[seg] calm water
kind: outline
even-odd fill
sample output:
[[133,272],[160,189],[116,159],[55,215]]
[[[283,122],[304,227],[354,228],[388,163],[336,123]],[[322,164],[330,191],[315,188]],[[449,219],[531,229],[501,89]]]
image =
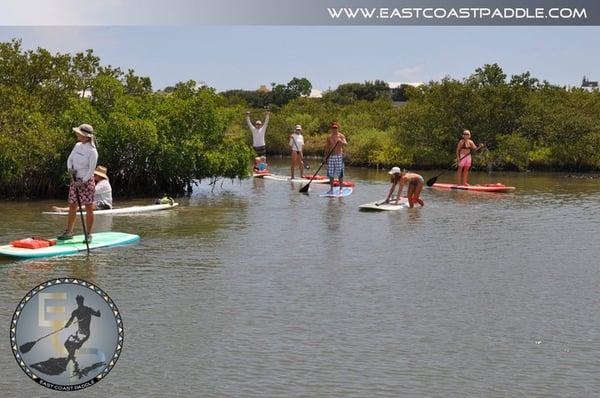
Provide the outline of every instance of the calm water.
[[[72,276],[87,279],[106,289],[119,307],[126,325],[124,353],[107,380],[77,395],[134,397],[191,396],[214,397],[361,397],[382,396],[591,397],[600,395],[600,274],[599,270],[600,180],[573,179],[561,174],[475,174],[471,182],[502,182],[518,187],[515,194],[488,194],[425,190],[426,208],[372,214],[359,212],[357,205],[383,198],[387,192],[386,173],[354,168],[348,174],[358,184],[352,197],[326,200],[315,195],[326,188],[313,184],[310,195],[301,195],[287,183],[257,180],[226,182],[212,193],[204,184],[179,209],[153,214],[96,218],[96,229],[140,233],[142,242],[128,247],[92,252],[91,257],[79,256],[20,262],[0,257],[0,326],[7,329],[0,362],[2,396],[59,396],[30,381],[15,364],[8,343],[8,326],[14,309],[21,297],[35,285],[54,277]],[[53,202],[0,202],[0,242],[36,234],[52,236],[62,230],[65,218],[41,215]],[[147,203],[146,199],[118,204]]]

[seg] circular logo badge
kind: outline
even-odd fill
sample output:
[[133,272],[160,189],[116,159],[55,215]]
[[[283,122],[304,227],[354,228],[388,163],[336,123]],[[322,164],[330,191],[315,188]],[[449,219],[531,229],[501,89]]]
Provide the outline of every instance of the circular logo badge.
[[34,288],[21,300],[14,313],[11,324],[10,335],[12,351],[18,364],[29,377],[38,383],[53,390],[68,391],[80,390],[96,383],[107,376],[120,356],[123,344],[123,323],[118,309],[107,293],[91,283],[78,279],[62,278],[48,281]]

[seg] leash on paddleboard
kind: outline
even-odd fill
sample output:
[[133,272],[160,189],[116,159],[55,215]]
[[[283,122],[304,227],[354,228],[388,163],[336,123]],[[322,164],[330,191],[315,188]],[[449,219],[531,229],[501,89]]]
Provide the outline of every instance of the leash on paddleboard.
[[[319,167],[308,183],[300,189],[299,193],[307,193],[309,189],[309,187],[313,180],[316,176],[322,167],[329,158],[337,146],[339,142],[338,140],[333,147],[329,152],[325,158],[321,163]],[[341,186],[340,189],[342,188]]]
[[80,215],[82,226],[84,233],[84,241],[86,245],[87,255],[89,255],[90,251],[88,239],[88,235],[86,225],[85,223],[82,209],[80,196],[78,187],[75,185],[76,183],[75,175],[72,175],[72,180],[74,184],[74,187]]
[[[458,162],[453,163],[451,167],[453,168],[456,167],[459,162],[465,158],[478,151],[484,147],[484,144],[480,144],[477,148],[471,150],[465,155],[460,158],[459,158]],[[430,187],[434,185],[439,177],[448,171],[450,170],[448,169],[435,176],[429,179],[426,183],[427,186]]]

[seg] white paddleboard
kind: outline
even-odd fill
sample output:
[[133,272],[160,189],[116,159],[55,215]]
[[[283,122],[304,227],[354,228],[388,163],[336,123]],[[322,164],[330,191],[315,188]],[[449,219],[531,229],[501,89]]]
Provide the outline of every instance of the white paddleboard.
[[349,187],[343,187],[341,193],[340,192],[340,188],[338,187],[334,187],[333,191],[330,193],[329,191],[319,194],[319,197],[345,197],[351,195],[353,191],[353,188]]
[[407,208],[409,207],[408,202],[406,198],[402,198],[397,206],[394,200],[389,203],[384,203],[383,204],[384,200],[363,204],[359,206],[359,210],[368,211],[395,211]]
[[[95,210],[93,215],[107,215],[128,214],[132,214],[141,213],[171,209],[178,206],[178,203],[171,204],[159,204],[153,205],[133,206],[120,208],[116,208],[104,210]],[[61,212],[43,212],[43,214],[54,215],[67,216],[68,212]]]
[[[284,182],[301,183],[305,184],[310,182],[310,178],[297,178],[291,179],[289,176],[273,174],[268,174],[270,175],[265,175],[261,177],[266,180],[270,180]],[[329,179],[325,178],[316,178],[311,182],[313,183],[329,184]]]

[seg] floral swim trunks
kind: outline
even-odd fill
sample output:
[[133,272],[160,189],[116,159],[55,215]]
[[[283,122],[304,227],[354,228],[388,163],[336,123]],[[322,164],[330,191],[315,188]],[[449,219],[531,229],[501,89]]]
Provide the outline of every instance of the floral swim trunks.
[[[82,205],[94,203],[95,183],[94,178],[90,178],[84,185],[83,187],[79,188],[79,196]],[[68,204],[77,204],[77,199],[75,187],[73,182],[70,183],[69,189]]]

